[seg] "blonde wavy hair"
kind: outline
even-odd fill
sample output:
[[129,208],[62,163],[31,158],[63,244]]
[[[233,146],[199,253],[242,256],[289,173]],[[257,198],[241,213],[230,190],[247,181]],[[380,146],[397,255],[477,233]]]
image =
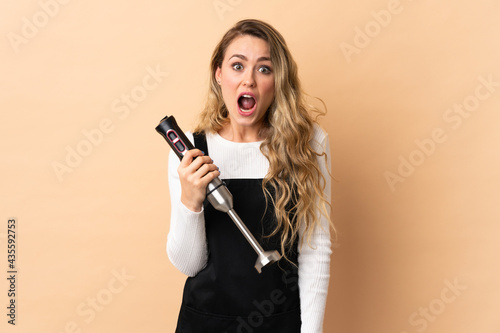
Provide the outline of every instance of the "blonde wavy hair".
[[215,72],[222,64],[226,49],[237,36],[250,35],[264,40],[269,44],[271,61],[275,77],[275,97],[266,114],[264,122],[266,136],[260,148],[269,161],[270,167],[262,185],[266,200],[270,199],[274,205],[277,225],[270,237],[281,233],[281,252],[286,259],[297,239],[300,227],[304,227],[308,244],[314,228],[318,227],[321,215],[329,217],[327,210],[328,204],[324,192],[325,181],[318,164],[318,155],[311,146],[315,120],[310,113],[325,114],[307,103],[298,78],[297,67],[281,34],[268,24],[259,20],[250,19],[239,22],[225,34],[214,50],[211,60],[210,83],[206,103],[194,132],[218,132],[228,121],[228,111],[224,103],[221,89],[215,78]]

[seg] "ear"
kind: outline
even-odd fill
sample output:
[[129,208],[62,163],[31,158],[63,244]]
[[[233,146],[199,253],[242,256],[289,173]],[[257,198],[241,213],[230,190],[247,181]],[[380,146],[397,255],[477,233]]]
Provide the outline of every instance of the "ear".
[[215,73],[215,77],[216,81],[220,84],[221,80],[221,68],[219,67],[218,66]]

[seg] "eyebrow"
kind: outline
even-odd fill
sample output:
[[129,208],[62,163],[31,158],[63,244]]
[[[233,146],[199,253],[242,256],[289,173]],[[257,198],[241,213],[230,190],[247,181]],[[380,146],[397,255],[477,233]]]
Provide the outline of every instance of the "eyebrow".
[[[246,56],[241,54],[233,54],[229,59],[229,60],[235,57],[239,58],[243,60],[248,60]],[[261,61],[271,61],[270,57],[259,57],[257,60],[258,62]]]

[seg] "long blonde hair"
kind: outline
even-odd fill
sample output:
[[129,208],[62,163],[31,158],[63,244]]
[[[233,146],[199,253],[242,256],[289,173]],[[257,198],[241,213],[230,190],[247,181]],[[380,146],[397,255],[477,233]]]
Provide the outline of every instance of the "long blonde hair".
[[[266,198],[273,202],[278,225],[269,237],[281,233],[281,251],[286,259],[298,237],[299,229],[304,226],[308,243],[314,228],[319,227],[320,215],[329,216],[324,191],[325,181],[318,164],[318,155],[310,144],[314,130],[314,121],[311,112],[322,114],[318,109],[306,103],[297,74],[297,66],[290,53],[283,37],[270,25],[262,21],[250,19],[240,21],[225,34],[214,50],[211,61],[210,83],[207,100],[195,132],[218,132],[228,121],[228,112],[223,100],[221,89],[215,78],[215,72],[222,64],[227,47],[238,36],[249,35],[263,39],[269,44],[271,61],[275,75],[275,98],[268,110],[264,122],[266,137],[260,148],[269,161],[270,167],[262,185]],[[272,189],[272,196],[268,186]]]

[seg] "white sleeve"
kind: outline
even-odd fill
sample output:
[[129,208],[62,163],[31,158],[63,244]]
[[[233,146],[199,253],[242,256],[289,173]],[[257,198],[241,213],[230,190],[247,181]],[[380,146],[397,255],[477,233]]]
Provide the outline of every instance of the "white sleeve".
[[[183,273],[189,276],[194,276],[206,266],[207,260],[207,249],[205,228],[204,211],[198,212],[194,212],[185,207],[180,201],[181,193],[180,181],[177,170],[180,162],[178,158],[173,151],[170,151],[168,165],[168,179],[171,202],[171,208],[170,229],[167,238],[167,244],[166,248],[169,259],[176,268]],[[192,135],[186,133],[189,139],[193,140]]]
[[[299,288],[301,307],[301,316],[302,322],[301,333],[323,333],[323,325],[330,273],[330,258],[331,252],[330,226],[328,217],[321,215],[320,225],[312,233],[309,246],[305,239],[299,249],[298,264],[299,284]],[[318,157],[319,165],[326,182],[325,187],[325,197],[330,203],[331,189],[331,184],[329,171],[331,167],[328,135],[322,132],[321,140],[316,142],[313,146],[317,145],[317,152],[326,152],[327,156],[327,160],[322,156]],[[300,238],[304,237],[304,227],[299,234]]]

